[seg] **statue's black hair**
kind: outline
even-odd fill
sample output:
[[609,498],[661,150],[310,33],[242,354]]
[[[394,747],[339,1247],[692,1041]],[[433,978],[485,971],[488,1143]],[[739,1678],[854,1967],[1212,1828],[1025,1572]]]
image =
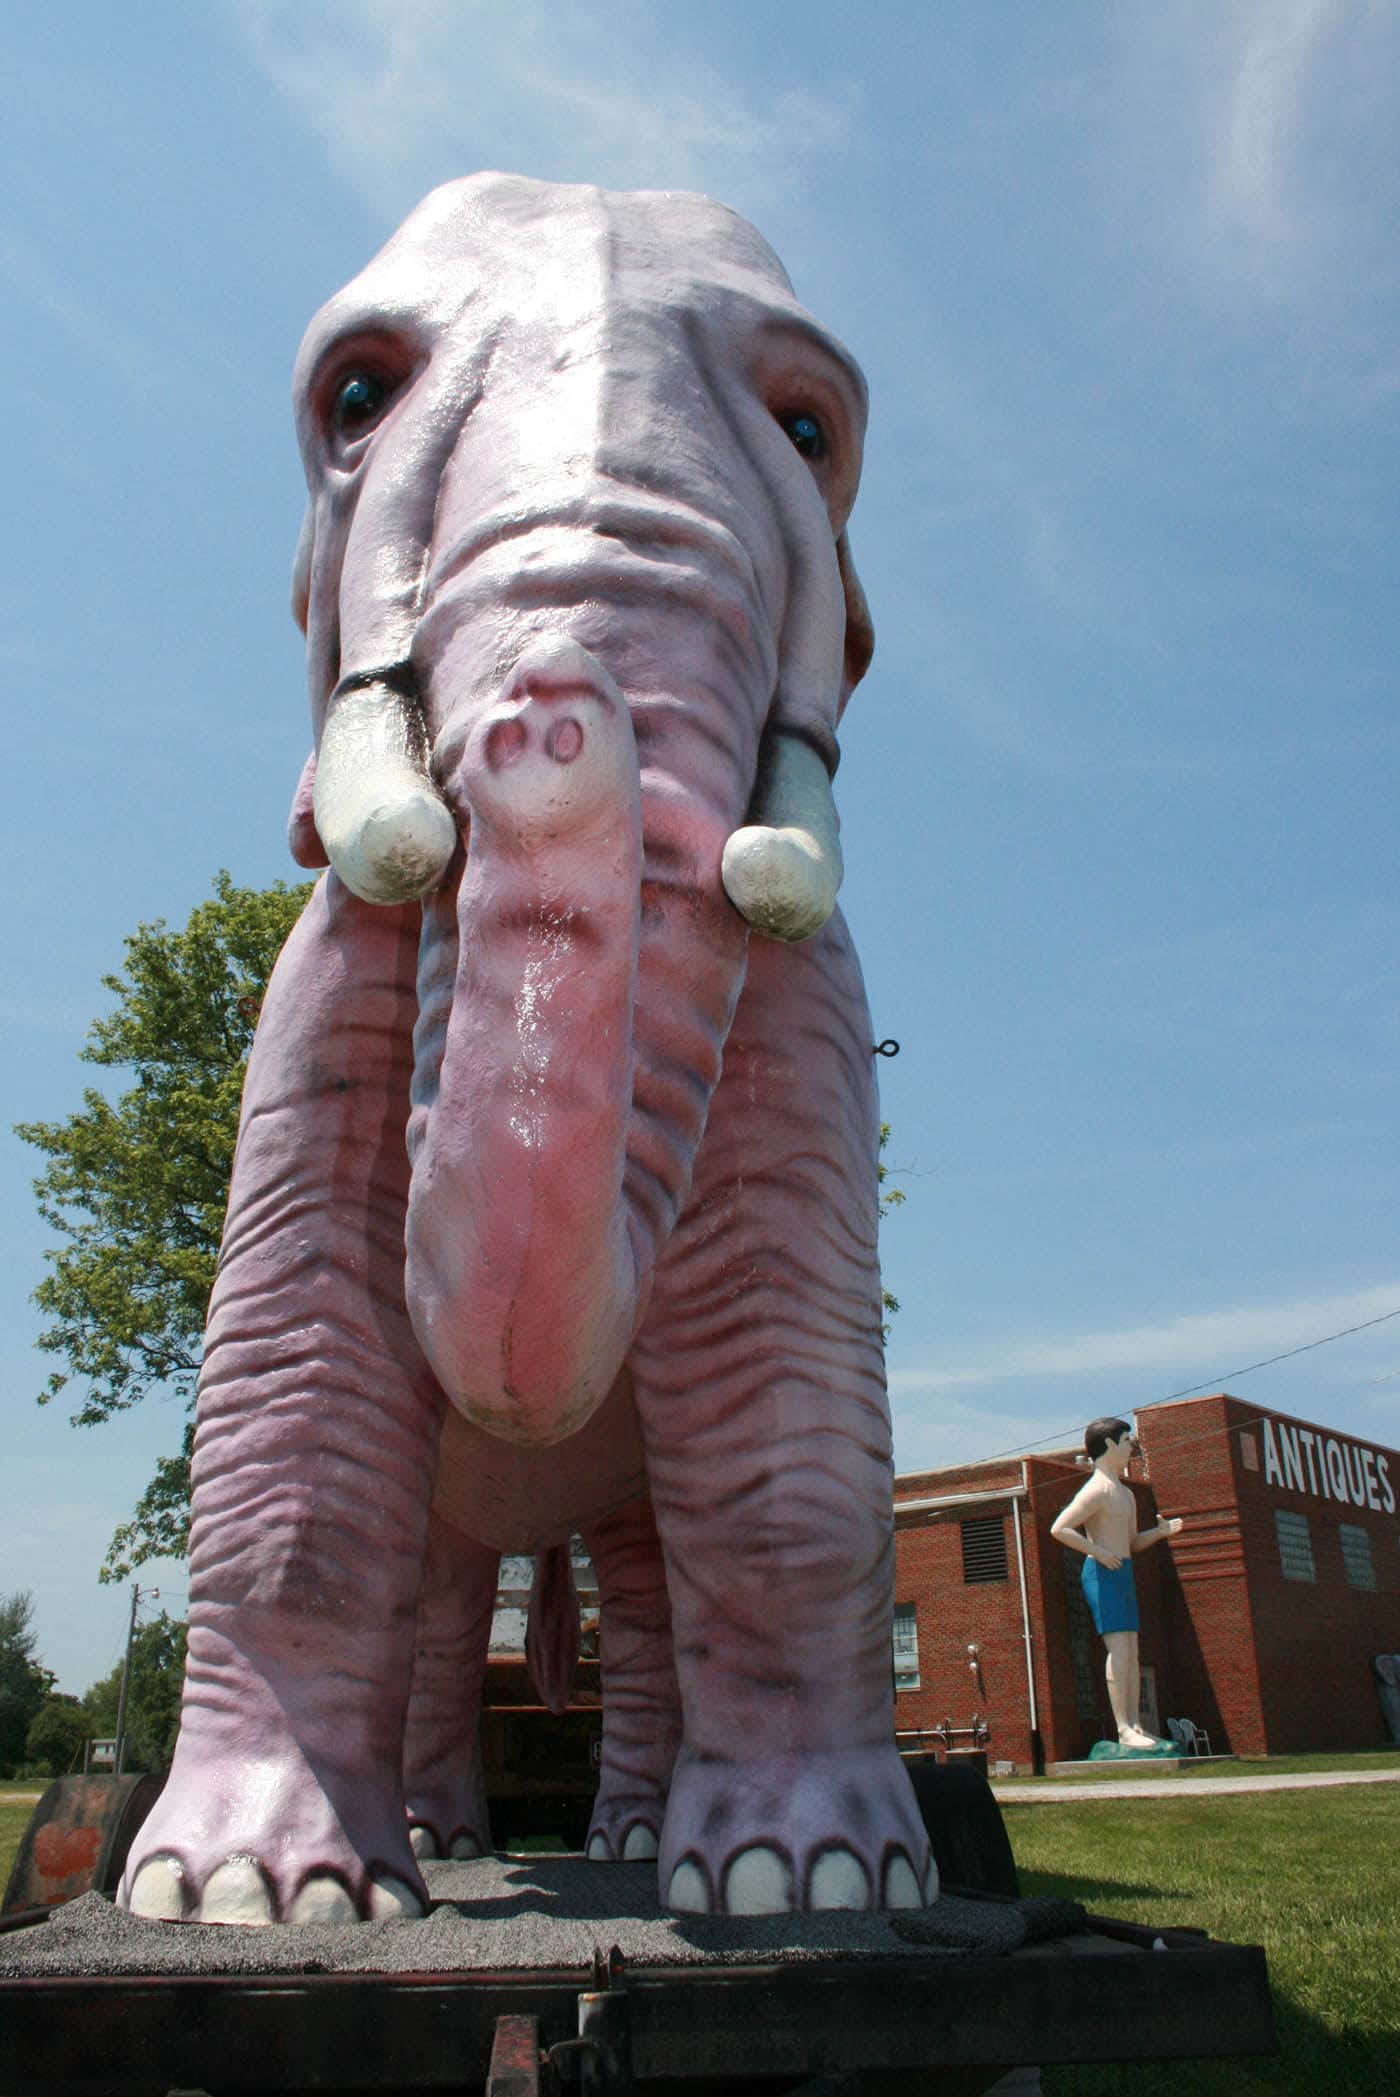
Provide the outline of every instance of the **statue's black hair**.
[[1132,1433],[1131,1424],[1117,1417],[1106,1416],[1097,1419],[1089,1424],[1085,1431],[1085,1450],[1091,1462],[1095,1462],[1102,1455],[1109,1444],[1119,1441],[1123,1435]]

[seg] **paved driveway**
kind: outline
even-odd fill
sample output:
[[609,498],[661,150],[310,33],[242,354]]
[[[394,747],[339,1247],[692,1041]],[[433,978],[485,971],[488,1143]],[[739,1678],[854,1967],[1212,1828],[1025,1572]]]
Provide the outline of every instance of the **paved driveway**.
[[1162,1797],[1212,1797],[1217,1795],[1400,1782],[1400,1768],[1374,1771],[1347,1771],[1228,1777],[1090,1781],[1037,1781],[998,1783],[992,1788],[999,1802],[1057,1803],[1091,1799]]

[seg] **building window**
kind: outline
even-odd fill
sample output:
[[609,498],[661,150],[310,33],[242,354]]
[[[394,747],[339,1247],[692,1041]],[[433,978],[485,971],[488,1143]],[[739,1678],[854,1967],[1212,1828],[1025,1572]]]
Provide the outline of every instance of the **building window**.
[[965,1519],[960,1523],[964,1584],[1004,1582],[1009,1578],[1006,1540],[1005,1517],[999,1514],[986,1517]]
[[893,1632],[893,1653],[895,1684],[896,1691],[919,1690],[920,1682],[916,1604],[897,1604],[894,1611]]
[[1375,1590],[1377,1585],[1372,1559],[1369,1532],[1364,1528],[1356,1524],[1340,1523],[1339,1530],[1344,1568],[1348,1585],[1354,1589]]
[[1062,1562],[1067,1592],[1072,1676],[1074,1687],[1076,1712],[1082,1718],[1094,1720],[1100,1716],[1102,1673],[1095,1663],[1096,1642],[1089,1610],[1083,1593],[1080,1556],[1067,1549],[1059,1553]]
[[1275,1515],[1282,1573],[1286,1579],[1314,1583],[1316,1576],[1308,1519],[1305,1515],[1277,1508]]

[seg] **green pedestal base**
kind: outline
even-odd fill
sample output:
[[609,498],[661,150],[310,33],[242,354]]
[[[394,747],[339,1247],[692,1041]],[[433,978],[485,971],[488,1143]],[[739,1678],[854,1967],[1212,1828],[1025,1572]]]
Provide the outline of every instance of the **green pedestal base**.
[[1148,1748],[1137,1748],[1125,1746],[1115,1740],[1104,1740],[1096,1741],[1087,1758],[1091,1761],[1130,1761],[1160,1759],[1177,1759],[1181,1753],[1180,1747],[1174,1743],[1160,1741]]

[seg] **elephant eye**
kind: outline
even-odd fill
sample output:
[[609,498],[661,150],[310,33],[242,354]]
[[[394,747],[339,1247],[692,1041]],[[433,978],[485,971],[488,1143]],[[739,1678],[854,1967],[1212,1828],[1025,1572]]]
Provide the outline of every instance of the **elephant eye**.
[[811,413],[799,412],[781,418],[782,425],[799,454],[810,460],[819,460],[826,456],[827,442],[821,423]]
[[357,371],[346,376],[337,388],[332,407],[331,417],[334,427],[341,432],[356,432],[365,428],[378,419],[389,396],[390,388],[383,380],[369,372]]

